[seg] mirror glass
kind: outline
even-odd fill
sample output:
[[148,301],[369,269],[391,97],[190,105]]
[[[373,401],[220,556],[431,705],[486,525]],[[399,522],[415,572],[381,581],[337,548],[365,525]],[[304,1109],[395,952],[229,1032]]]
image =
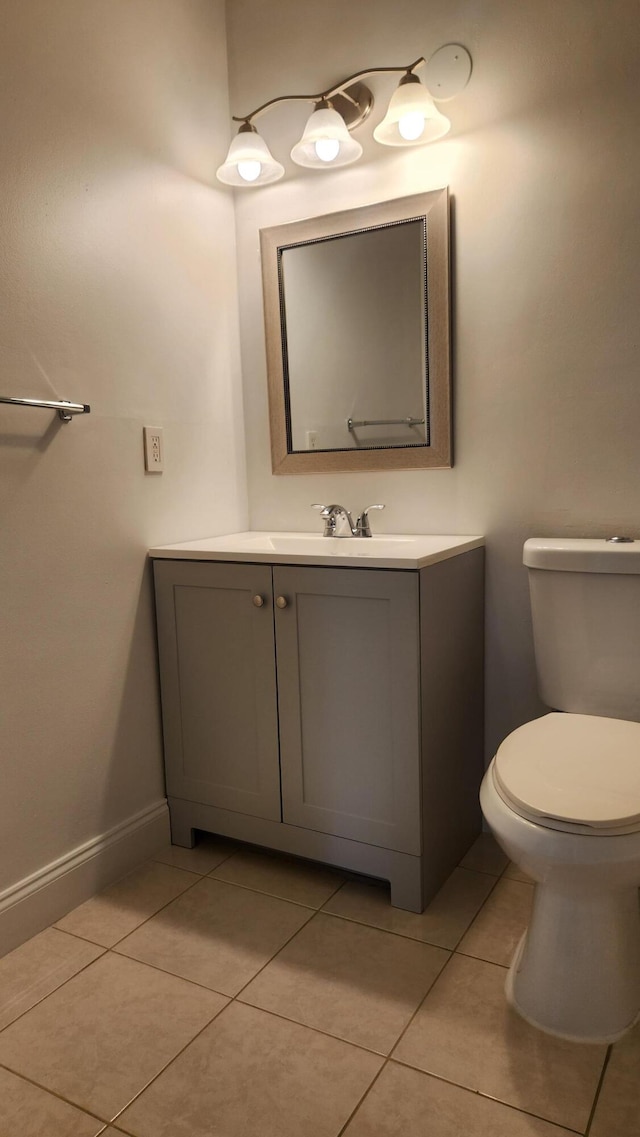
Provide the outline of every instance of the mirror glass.
[[288,452],[426,445],[427,439],[426,264],[426,227],[424,217],[290,246],[279,249],[279,274]]
[[261,230],[261,243],[273,473],[396,468],[450,467],[451,461],[448,192],[441,190]]

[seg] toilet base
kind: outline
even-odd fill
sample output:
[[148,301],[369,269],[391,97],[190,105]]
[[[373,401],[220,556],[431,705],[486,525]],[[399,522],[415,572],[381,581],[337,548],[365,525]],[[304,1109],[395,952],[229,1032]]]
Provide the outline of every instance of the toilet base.
[[626,1034],[640,1018],[640,912],[637,887],[611,892],[576,889],[574,880],[572,888],[562,888],[550,883],[537,884],[531,923],[518,945],[506,981],[506,996],[510,1005],[530,1024],[563,1039],[591,1043],[612,1043]]

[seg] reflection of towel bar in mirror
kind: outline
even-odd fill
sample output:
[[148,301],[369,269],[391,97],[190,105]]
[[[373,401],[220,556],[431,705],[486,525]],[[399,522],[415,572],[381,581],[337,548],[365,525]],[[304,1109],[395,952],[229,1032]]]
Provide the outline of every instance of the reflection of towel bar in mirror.
[[404,417],[406,418],[382,420],[354,420],[350,417],[347,421],[348,430],[352,433],[355,428],[362,427],[388,425],[404,425],[410,427],[418,425],[422,425],[426,422],[424,418]]
[[71,421],[73,415],[90,413],[90,406],[86,404],[75,403],[65,400],[40,400],[24,398],[4,397],[0,395],[0,403],[56,410],[61,421],[67,422]]

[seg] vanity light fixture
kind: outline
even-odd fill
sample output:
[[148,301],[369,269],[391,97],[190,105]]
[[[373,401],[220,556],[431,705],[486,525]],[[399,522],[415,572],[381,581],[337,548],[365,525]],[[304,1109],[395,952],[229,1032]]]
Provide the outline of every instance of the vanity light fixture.
[[[349,133],[367,118],[373,105],[373,95],[361,80],[377,74],[403,73],[398,87],[391,98],[386,114],[373,133],[374,139],[383,145],[398,146],[420,145],[440,139],[450,128],[450,123],[433,101],[445,101],[454,97],[467,85],[471,72],[471,58],[465,48],[456,44],[449,44],[437,50],[428,62],[422,57],[408,66],[374,68],[356,73],[329,89],[318,94],[273,97],[246,116],[233,116],[233,121],[241,123],[238,134],[232,141],[225,161],[216,172],[219,180],[234,187],[266,185],[283,177],[284,168],[271,154],[267,145],[253,124],[253,120],[274,106],[284,102],[305,101],[315,104],[301,137],[291,151],[291,159],[299,165],[316,169],[326,169],[347,165],[356,161],[362,155],[362,146]],[[424,65],[424,83],[415,72]]]
[[232,141],[225,162],[217,171],[217,178],[224,183],[233,186],[239,186],[257,184],[268,184],[277,180],[284,175],[284,167],[273,158],[264,139],[258,134],[255,127],[247,120],[241,126],[238,133]]

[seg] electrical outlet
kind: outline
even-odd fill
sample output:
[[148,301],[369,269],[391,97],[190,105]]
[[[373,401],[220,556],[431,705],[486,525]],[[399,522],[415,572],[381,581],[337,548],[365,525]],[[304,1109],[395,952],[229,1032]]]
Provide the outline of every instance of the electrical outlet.
[[308,430],[306,433],[306,446],[307,450],[314,450],[318,448],[318,432],[314,430]]
[[162,473],[164,469],[164,456],[163,433],[161,428],[151,427],[143,427],[145,470],[152,473]]

